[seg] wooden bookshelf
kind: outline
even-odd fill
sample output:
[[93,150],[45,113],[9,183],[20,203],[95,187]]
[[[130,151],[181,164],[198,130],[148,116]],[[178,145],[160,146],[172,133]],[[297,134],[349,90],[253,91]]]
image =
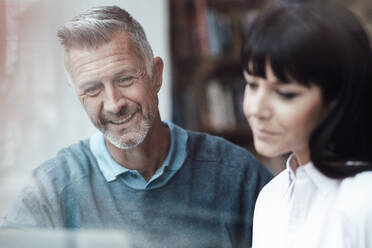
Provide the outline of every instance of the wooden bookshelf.
[[242,103],[245,83],[243,79],[240,61],[240,53],[243,37],[243,31],[253,17],[266,1],[259,0],[170,0],[170,26],[173,90],[173,121],[186,128],[198,131],[204,131],[224,137],[235,143],[246,147],[252,144],[250,131],[242,111]]
[[171,44],[173,121],[177,124],[188,129],[205,132],[223,137],[232,142],[251,150],[275,175],[284,168],[283,157],[271,159],[260,156],[254,151],[251,132],[244,115],[242,106],[245,84],[240,63],[240,53],[245,30],[258,12],[270,1],[260,0],[170,0],[170,32]]

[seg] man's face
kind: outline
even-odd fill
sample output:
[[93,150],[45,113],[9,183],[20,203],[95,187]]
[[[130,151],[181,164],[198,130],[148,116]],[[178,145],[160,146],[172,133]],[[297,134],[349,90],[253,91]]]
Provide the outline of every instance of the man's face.
[[111,143],[121,149],[129,149],[135,147],[143,141],[151,127],[156,114],[158,101],[157,94],[160,88],[162,68],[154,70],[154,74],[151,78],[146,71],[145,63],[142,58],[138,53],[136,48],[127,34],[122,32],[114,36],[111,41],[97,48],[71,49],[68,53],[68,64],[76,93],[93,123],[105,136]]

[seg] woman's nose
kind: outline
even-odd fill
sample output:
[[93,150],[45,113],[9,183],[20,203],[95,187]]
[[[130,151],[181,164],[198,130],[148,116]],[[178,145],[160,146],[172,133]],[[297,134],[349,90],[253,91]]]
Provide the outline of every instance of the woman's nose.
[[272,114],[272,110],[270,98],[268,94],[265,89],[258,89],[255,91],[251,91],[250,89],[246,89],[245,92],[243,106],[244,112],[247,119],[251,117],[255,117],[261,119],[268,119],[270,118]]

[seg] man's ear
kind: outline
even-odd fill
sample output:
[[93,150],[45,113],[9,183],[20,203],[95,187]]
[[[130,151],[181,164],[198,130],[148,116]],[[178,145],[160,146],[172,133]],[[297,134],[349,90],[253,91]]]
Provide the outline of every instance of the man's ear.
[[160,91],[162,84],[163,76],[162,78],[163,73],[163,69],[164,65],[162,60],[160,57],[156,57],[153,59],[152,74],[152,82],[156,93],[158,93]]

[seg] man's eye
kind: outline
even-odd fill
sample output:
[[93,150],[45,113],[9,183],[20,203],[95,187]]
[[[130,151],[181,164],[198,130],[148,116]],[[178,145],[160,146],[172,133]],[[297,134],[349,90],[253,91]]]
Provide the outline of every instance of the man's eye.
[[130,85],[132,83],[133,77],[129,76],[130,77],[124,77],[119,79],[118,81],[119,85],[126,86]]
[[98,94],[100,92],[101,88],[100,86],[95,86],[91,87],[85,90],[85,94],[89,96],[94,96]]

